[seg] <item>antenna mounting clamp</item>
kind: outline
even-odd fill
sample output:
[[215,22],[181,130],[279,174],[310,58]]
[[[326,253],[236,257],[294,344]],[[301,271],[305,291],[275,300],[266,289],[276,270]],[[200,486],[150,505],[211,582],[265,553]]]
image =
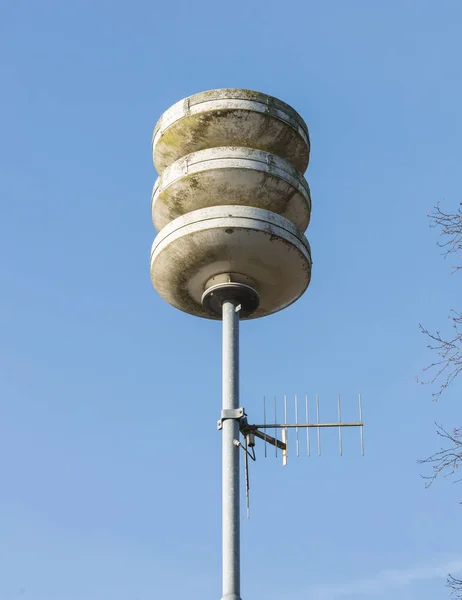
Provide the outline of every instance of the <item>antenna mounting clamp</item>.
[[222,409],[221,414],[221,418],[218,420],[217,425],[218,430],[222,429],[223,420],[224,421],[229,419],[238,420],[242,419],[245,415],[245,409],[242,407],[235,409]]

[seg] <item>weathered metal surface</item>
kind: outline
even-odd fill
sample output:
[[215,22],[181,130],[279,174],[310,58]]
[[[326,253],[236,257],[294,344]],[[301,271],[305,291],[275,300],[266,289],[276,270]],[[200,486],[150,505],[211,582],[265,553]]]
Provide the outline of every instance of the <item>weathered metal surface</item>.
[[302,173],[306,170],[309,160],[310,145],[308,129],[303,119],[295,110],[285,103],[269,95],[249,90],[224,88],[195,94],[175,104],[162,115],[154,130],[152,145],[154,164],[159,174],[173,162],[186,155],[207,148],[227,146],[238,146],[264,150],[288,160]]
[[190,211],[217,205],[246,205],[273,211],[292,221],[301,231],[305,231],[309,223],[311,208],[310,190],[307,181],[290,162],[267,152],[249,148],[222,147],[202,150],[186,156],[176,161],[165,169],[154,185],[152,200],[152,214],[154,225],[159,231],[172,220]]
[[311,273],[311,255],[308,241],[292,222],[272,212],[252,207],[233,206],[207,208],[191,212],[169,223],[156,237],[151,251],[151,276],[154,287],[165,300],[177,308],[193,315],[209,318],[214,318],[201,306],[201,298],[208,281],[216,275],[224,273],[240,273],[250,280],[260,297],[260,306],[249,318],[266,316],[287,307],[301,296],[309,284]]

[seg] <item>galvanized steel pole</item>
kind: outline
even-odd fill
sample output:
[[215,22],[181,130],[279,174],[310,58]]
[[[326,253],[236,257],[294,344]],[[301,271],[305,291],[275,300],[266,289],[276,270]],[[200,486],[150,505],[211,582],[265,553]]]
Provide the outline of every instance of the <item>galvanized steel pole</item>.
[[[240,450],[233,440],[239,440],[239,423],[237,419],[225,419],[222,425],[222,545],[223,551],[222,556],[223,564],[222,585],[223,591],[222,600],[240,600],[240,543],[239,466]],[[224,301],[222,305],[223,333],[223,382],[222,405],[223,409],[239,409],[239,312],[238,301],[230,299]]]

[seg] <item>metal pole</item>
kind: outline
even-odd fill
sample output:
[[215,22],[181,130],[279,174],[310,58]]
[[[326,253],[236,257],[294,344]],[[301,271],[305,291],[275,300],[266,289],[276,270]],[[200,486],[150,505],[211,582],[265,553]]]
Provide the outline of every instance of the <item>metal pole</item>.
[[[240,553],[239,460],[239,447],[234,444],[234,440],[239,440],[239,424],[237,419],[226,419],[222,425],[222,545],[223,593],[222,600],[240,600]],[[222,308],[223,330],[223,386],[222,405],[223,409],[239,409],[239,321],[238,302],[231,299],[223,302]]]

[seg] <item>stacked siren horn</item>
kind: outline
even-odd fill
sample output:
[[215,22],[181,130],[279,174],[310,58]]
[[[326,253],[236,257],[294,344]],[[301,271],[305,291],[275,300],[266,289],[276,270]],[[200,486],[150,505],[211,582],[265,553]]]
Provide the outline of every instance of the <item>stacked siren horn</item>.
[[298,113],[282,101],[262,93],[240,89],[219,89],[197,94],[175,104],[162,115],[154,130],[152,147],[154,164],[159,175],[152,193],[152,218],[158,233],[151,250],[151,277],[154,286],[162,298],[175,307],[193,315],[213,319],[222,319],[222,300],[231,296],[239,302],[241,319],[262,317],[283,309],[298,299],[309,285],[311,274],[311,256],[309,243],[303,233],[309,224],[311,208],[310,189],[303,175],[309,163],[310,144],[307,126]]

